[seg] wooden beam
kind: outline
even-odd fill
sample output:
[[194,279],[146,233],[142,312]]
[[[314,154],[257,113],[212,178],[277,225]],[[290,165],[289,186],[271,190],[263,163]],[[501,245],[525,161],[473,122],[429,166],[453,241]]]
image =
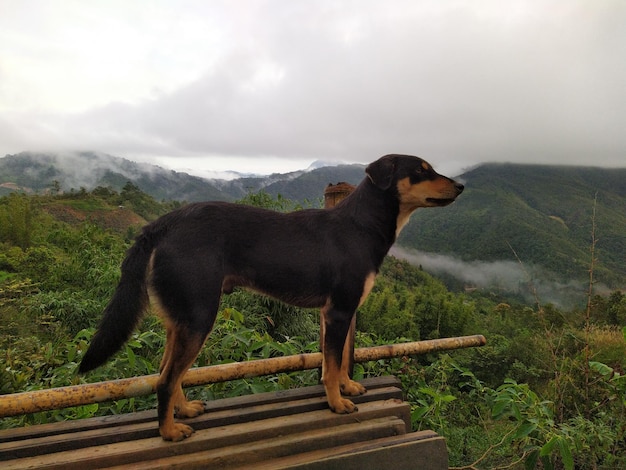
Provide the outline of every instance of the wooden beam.
[[[18,415],[133,397],[148,395],[155,392],[158,374],[125,379],[4,395],[0,396],[0,417],[14,416]],[[312,369],[321,367],[322,353],[310,353],[297,355],[218,365],[190,369],[185,376],[183,386],[187,387],[280,373]],[[356,349],[354,358],[356,363],[471,347],[482,346],[487,343],[483,335],[467,336],[388,345]]]

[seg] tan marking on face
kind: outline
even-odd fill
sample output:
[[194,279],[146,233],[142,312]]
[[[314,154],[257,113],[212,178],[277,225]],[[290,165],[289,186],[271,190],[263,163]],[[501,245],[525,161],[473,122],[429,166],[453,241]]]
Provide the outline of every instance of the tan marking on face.
[[423,169],[427,171],[431,169],[430,165],[426,162],[424,160],[421,165]]
[[374,285],[376,277],[376,273],[372,272],[366,277],[366,278],[364,283],[362,295],[359,302],[358,306],[360,307],[365,301],[372,289]]
[[456,195],[455,185],[453,181],[447,178],[443,177],[439,177],[434,180],[425,182],[428,189],[428,191],[432,191],[440,194],[437,194],[442,197],[451,196],[452,194]]
[[411,207],[411,211],[419,207],[428,207],[434,205],[426,200],[430,198],[437,199],[454,199],[458,194],[453,181],[443,177],[439,177],[434,180],[428,180],[413,184],[410,183],[410,179],[408,177],[398,181],[397,186],[400,202],[400,206],[405,205]]
[[[408,222],[413,211],[420,207],[430,207],[437,206],[437,204],[427,199],[455,199],[459,192],[455,187],[454,182],[444,177],[439,177],[433,180],[426,180],[415,184],[411,184],[409,176],[397,181],[397,188],[399,196],[399,213],[397,219],[396,238],[402,229]],[[429,164],[422,163],[423,167]]]

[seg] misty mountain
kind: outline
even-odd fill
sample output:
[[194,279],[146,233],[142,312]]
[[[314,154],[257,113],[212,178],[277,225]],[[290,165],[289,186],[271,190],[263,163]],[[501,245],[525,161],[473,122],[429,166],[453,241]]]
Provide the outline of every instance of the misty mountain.
[[58,182],[61,190],[66,192],[83,188],[90,190],[99,186],[109,186],[118,191],[130,180],[143,191],[160,200],[200,201],[205,200],[237,200],[251,192],[257,192],[262,189],[274,196],[280,193],[287,198],[315,202],[322,199],[324,189],[329,183],[343,181],[358,183],[364,176],[364,167],[360,165],[344,165],[336,167],[321,166],[310,170],[264,176],[248,176],[227,180],[204,178],[143,163],[137,163],[119,157],[93,152],[81,152],[60,154],[24,152],[0,158],[0,196],[16,190],[34,193],[44,193],[53,187],[54,182]]
[[[497,288],[506,291],[520,292],[528,299],[537,293],[544,300],[563,304],[556,297],[574,299],[584,296],[587,285],[591,254],[593,220],[596,228],[595,267],[596,288],[626,289],[626,169],[611,169],[559,166],[504,164],[484,164],[464,173],[459,179],[466,185],[466,191],[449,207],[417,210],[399,237],[397,254],[460,287]],[[129,181],[159,200],[235,200],[262,189],[274,196],[279,195],[301,202],[320,203],[326,185],[343,181],[356,184],[364,178],[364,167],[360,165],[320,166],[314,169],[266,176],[247,176],[229,180],[207,179],[146,164],[139,164],[118,157],[88,152],[60,156],[25,152],[0,158],[0,196],[16,189],[42,193],[50,189],[54,181],[58,181],[63,190],[109,186],[118,191]]]
[[118,191],[130,180],[141,189],[157,199],[193,200],[210,199],[226,199],[223,193],[204,179],[187,174],[181,173],[144,163],[138,163],[110,155],[92,152],[65,153],[61,154],[23,152],[15,155],[8,155],[0,159],[0,189],[6,191],[14,187],[27,192],[42,193],[50,190],[57,181],[61,190],[65,192],[82,188],[89,190],[99,186],[109,186]]
[[282,174],[274,174],[267,176],[245,177],[227,181],[211,180],[212,184],[219,188],[231,199],[240,199],[248,193],[262,190],[275,197],[279,194],[286,198],[302,202],[308,202],[315,206],[321,205],[321,201],[326,187],[329,183],[348,182],[352,184],[358,184],[365,176],[363,165],[353,164],[355,165],[341,165],[332,167],[326,166],[304,171],[299,171]]
[[[468,285],[478,284],[488,270],[493,282],[510,283],[510,269],[494,269],[516,266],[520,288],[525,290],[532,279],[535,289],[545,278],[559,284],[559,288],[575,289],[582,294],[587,287],[591,259],[592,231],[595,220],[595,278],[600,289],[604,285],[614,289],[626,287],[626,169],[610,169],[577,167],[507,164],[486,164],[470,170],[460,178],[466,185],[466,190],[453,205],[443,208],[418,210],[401,234],[398,244],[424,253],[422,258],[429,271],[440,270],[461,279]],[[433,253],[447,256],[450,268],[444,269],[445,262],[432,257]]]

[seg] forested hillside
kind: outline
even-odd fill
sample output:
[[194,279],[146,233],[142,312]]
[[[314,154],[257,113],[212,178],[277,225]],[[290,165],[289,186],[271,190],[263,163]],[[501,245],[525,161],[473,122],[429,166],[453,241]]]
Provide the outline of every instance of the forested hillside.
[[[626,365],[626,296],[617,290],[601,296],[590,293],[588,307],[566,311],[536,302],[528,304],[512,302],[487,292],[454,293],[421,269],[388,256],[370,296],[357,315],[358,346],[471,334],[485,334],[488,344],[481,348],[356,365],[355,378],[393,373],[399,377],[412,408],[411,418],[415,429],[433,429],[447,438],[451,466],[469,468],[622,468],[626,463],[626,382],[622,373]],[[157,318],[149,314],[124,349],[105,365],[84,377],[77,375],[77,365],[119,277],[119,266],[139,226],[180,204],[159,202],[130,182],[119,191],[103,187],[54,195],[27,195],[15,193],[0,198],[0,352],[0,393],[11,393],[157,372],[165,336]],[[201,366],[317,350],[318,312],[291,307],[238,289],[224,297],[219,320],[196,364]],[[190,389],[193,398],[210,399],[316,383],[317,371],[242,380]],[[0,426],[5,427],[153,408],[154,396],[2,419]],[[281,210],[298,209],[299,203],[260,193],[248,195],[243,202]]]
[[[454,261],[474,262],[468,268],[476,267],[476,262],[523,263],[508,290],[518,295],[532,278],[546,289],[545,299],[563,305],[573,305],[583,302],[594,224],[596,231],[596,281],[607,290],[626,288],[626,169],[610,169],[556,166],[500,164],[486,164],[473,169],[458,177],[466,184],[466,189],[456,203],[446,208],[418,210],[402,233],[398,245],[428,254],[447,255]],[[348,165],[258,177],[244,176],[231,180],[209,180],[144,164],[137,164],[121,158],[89,152],[67,155],[24,153],[0,158],[0,195],[20,190],[43,194],[91,191],[99,186],[120,192],[129,181],[138,189],[159,201],[236,200],[261,190],[274,197],[281,196],[308,206],[320,205],[327,184],[343,181],[355,184],[365,177],[363,165]],[[460,275],[456,267],[438,266],[435,260],[424,264],[425,268],[440,275],[445,274],[449,286],[493,288],[498,279],[489,281],[487,286],[475,285],[482,273],[476,273],[474,283],[468,273]],[[419,266],[421,254],[411,260]]]
[[81,152],[60,154],[24,152],[0,158],[0,195],[16,191],[41,194],[53,192],[90,191],[99,186],[120,191],[129,180],[144,192],[159,200],[173,200],[193,202],[204,200],[237,200],[249,193],[261,190],[273,196],[281,195],[300,202],[321,200],[324,188],[330,183],[342,181],[357,183],[364,178],[364,167],[360,165],[345,165],[334,167],[324,167],[284,174],[275,174],[264,176],[243,176],[230,180],[208,179],[162,168],[154,165],[136,163],[119,157],[93,152]]
[[62,154],[24,152],[14,155],[8,155],[0,159],[0,195],[15,190],[31,193],[67,192],[85,190],[90,191],[99,186],[112,188],[119,191],[129,181],[158,200],[177,200],[226,199],[223,193],[204,179],[184,173],[176,172],[152,165],[135,163],[125,159],[95,152],[82,152]]
[[535,165],[491,164],[481,166],[462,175],[461,179],[466,185],[466,189],[456,203],[444,209],[417,211],[401,235],[399,244],[427,252],[452,255],[464,261],[479,260],[488,261],[503,260],[520,261],[530,266],[539,266],[555,279],[563,283],[587,279],[594,224],[596,241],[595,254],[597,258],[596,279],[612,288],[626,288],[626,169],[609,169],[574,167],[555,167]]

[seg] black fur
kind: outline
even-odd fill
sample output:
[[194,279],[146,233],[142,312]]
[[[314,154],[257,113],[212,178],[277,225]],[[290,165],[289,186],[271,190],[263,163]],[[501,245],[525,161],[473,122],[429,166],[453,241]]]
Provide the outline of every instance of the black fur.
[[367,176],[351,195],[331,209],[312,209],[286,213],[279,213],[259,208],[221,202],[208,202],[192,204],[167,214],[144,228],[123,263],[121,280],[79,368],[80,372],[86,372],[102,364],[125,343],[151,299],[165,318],[169,336],[158,387],[160,428],[164,438],[178,440],[190,434],[192,428],[174,423],[170,416],[174,405],[183,416],[194,416],[177,388],[187,367],[191,365],[212,327],[218,310],[221,295],[239,286],[258,291],[299,307],[321,307],[326,330],[323,346],[326,370],[324,379],[331,408],[339,412],[354,411],[353,403],[338,398],[338,382],[346,394],[364,393],[364,389],[348,383],[347,374],[341,369],[343,347],[353,314],[369,291],[368,278],[373,278],[397,235],[399,223],[403,223],[416,207],[448,205],[463,190],[463,186],[437,173],[425,162],[417,157],[388,155],[369,165],[366,170]]

